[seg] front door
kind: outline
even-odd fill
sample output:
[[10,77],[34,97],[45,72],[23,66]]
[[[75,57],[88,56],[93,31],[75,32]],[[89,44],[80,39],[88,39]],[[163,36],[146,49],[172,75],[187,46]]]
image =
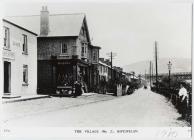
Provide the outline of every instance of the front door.
[[10,93],[11,91],[10,92],[11,88],[11,63],[6,61],[4,61],[4,93]]

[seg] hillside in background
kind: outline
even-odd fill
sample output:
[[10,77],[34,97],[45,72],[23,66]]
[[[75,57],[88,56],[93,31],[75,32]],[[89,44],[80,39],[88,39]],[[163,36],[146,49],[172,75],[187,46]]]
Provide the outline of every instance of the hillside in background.
[[[170,59],[170,60],[172,64],[172,73],[181,72],[191,72],[191,59],[183,58],[172,58],[174,59]],[[126,72],[136,71],[134,72],[137,74],[145,74],[145,71],[148,75],[149,71],[149,67],[150,63],[149,61],[143,61],[135,63],[129,65],[123,66],[123,70]],[[167,58],[162,58],[158,60],[158,73],[168,73],[168,68],[167,63],[168,65],[169,59]],[[154,74],[155,72],[155,61],[151,61],[154,63]]]

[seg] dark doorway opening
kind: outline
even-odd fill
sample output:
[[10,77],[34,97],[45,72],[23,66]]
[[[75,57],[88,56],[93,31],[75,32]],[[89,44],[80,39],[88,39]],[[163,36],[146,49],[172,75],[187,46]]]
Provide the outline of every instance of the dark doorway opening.
[[6,61],[4,61],[4,93],[10,93],[11,91],[11,63]]

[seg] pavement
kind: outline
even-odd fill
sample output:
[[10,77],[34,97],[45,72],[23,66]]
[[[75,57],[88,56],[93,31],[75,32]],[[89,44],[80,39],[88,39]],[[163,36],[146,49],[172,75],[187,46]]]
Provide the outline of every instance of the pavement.
[[136,90],[134,94],[119,97],[111,96],[112,95],[95,94],[91,96],[81,96],[77,98],[59,98],[55,97],[36,100],[32,100],[23,102],[18,102],[11,104],[3,104],[4,115],[4,126],[25,126],[58,127],[187,127],[188,123],[185,121],[176,119],[181,116],[170,102],[167,101],[165,97],[158,94],[152,92],[148,89],[140,89]]
[[6,123],[6,121],[15,119],[23,117],[28,116],[39,114],[47,112],[50,112],[63,109],[67,109],[69,108],[92,103],[97,103],[95,102],[110,100],[116,98],[115,96],[101,94],[93,93],[85,93],[81,96],[76,97],[78,98],[64,97],[54,97],[50,96],[50,98],[41,98],[34,100],[24,100],[17,102],[12,102],[4,103],[2,106],[3,115],[3,119]]
[[96,95],[98,93],[94,93],[90,92],[91,93],[83,93],[82,96],[89,96]]
[[31,100],[44,98],[48,98],[51,96],[47,95],[30,95],[32,96],[28,95],[30,96],[20,96],[17,98],[18,97],[12,98],[8,98],[4,97],[2,100],[2,103],[10,103],[22,101]]
[[[46,98],[52,97],[48,95],[42,95],[36,94],[38,95],[33,95],[23,96],[19,96],[12,98],[9,97],[11,96],[3,96],[2,101],[2,103],[10,103],[24,101],[37,99]],[[98,93],[83,93],[82,96],[91,96],[96,94]]]

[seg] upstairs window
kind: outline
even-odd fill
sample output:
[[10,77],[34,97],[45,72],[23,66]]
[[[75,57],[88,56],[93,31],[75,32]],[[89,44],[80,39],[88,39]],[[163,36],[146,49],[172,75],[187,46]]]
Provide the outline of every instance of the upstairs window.
[[87,46],[85,44],[85,53],[87,53]]
[[82,46],[81,52],[81,56],[84,56],[84,46]]
[[97,55],[95,51],[93,53],[93,61],[97,61]]
[[67,45],[64,43],[62,43],[61,48],[61,53],[63,54],[67,54],[68,48],[67,50]]
[[81,47],[82,45],[81,50],[81,56],[84,57],[84,56],[87,57],[87,44],[84,42],[82,42]]
[[24,35],[23,33],[23,54],[28,54],[28,49],[27,46],[28,48],[27,43],[27,35]]
[[5,27],[4,28],[4,48],[9,49],[10,48],[9,43],[10,45],[9,40],[10,42],[10,37],[9,28]]
[[23,65],[23,84],[28,84],[28,65]]

